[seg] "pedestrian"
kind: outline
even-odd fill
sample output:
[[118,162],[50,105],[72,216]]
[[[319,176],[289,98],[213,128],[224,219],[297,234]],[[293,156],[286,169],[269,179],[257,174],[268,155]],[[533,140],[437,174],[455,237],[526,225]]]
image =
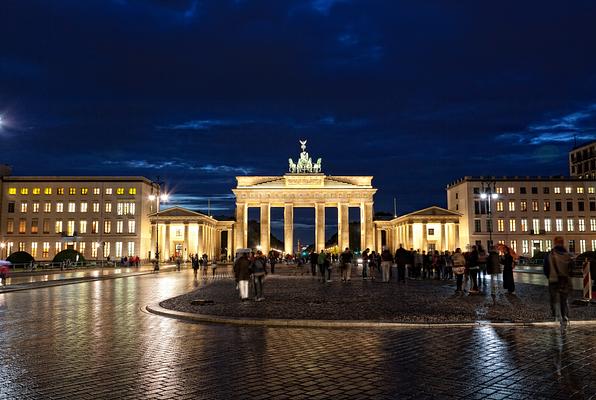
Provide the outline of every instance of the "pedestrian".
[[214,260],[212,260],[211,266],[212,274],[212,278],[215,278],[216,274],[217,266],[217,262],[215,258]]
[[571,270],[573,266],[573,260],[567,251],[564,246],[564,238],[557,235],[554,239],[554,247],[551,251],[545,258],[543,268],[544,273],[548,280],[549,284],[550,302],[552,314],[556,321],[560,321],[561,329],[566,329],[569,324],[569,316],[568,295],[572,288],[570,277]]
[[462,285],[463,281],[463,277],[465,272],[465,266],[466,262],[460,248],[457,248],[451,258],[453,266],[452,269],[455,275],[456,279],[456,293],[463,294],[463,289]]
[[277,261],[277,257],[275,252],[272,249],[269,253],[269,258],[270,270],[271,274],[274,274],[275,269],[275,265]]
[[252,271],[254,290],[254,295],[255,301],[259,302],[264,300],[263,291],[263,285],[265,277],[267,273],[267,259],[263,254],[261,250],[258,250],[255,256],[255,258],[252,264]]
[[395,254],[395,262],[397,265],[397,282],[405,282],[405,273],[406,263],[408,262],[409,256],[408,251],[403,248],[403,244],[402,246],[401,243],[398,249]]
[[487,272],[490,276],[491,292],[491,296],[493,300],[493,304],[496,304],[496,298],[498,294],[498,276],[501,272],[500,260],[497,252],[495,246],[490,246],[489,253],[487,259]]
[[478,271],[477,275],[478,283],[479,288],[484,283],[484,279],[482,279],[486,276],[487,266],[488,254],[480,244],[479,244],[477,248],[478,254]]
[[514,294],[515,290],[515,286],[513,273],[514,265],[514,260],[511,254],[511,249],[505,246],[504,255],[502,259],[503,269],[503,285],[504,289],[507,289],[509,294]]
[[178,256],[176,259],[176,261],[177,271],[181,271],[181,258]]
[[477,276],[479,271],[478,260],[478,251],[476,245],[472,246],[472,250],[469,255],[468,260],[468,265],[467,267],[469,272],[470,278],[470,284],[471,286],[469,290],[469,294],[474,294],[479,293],[478,286],[478,281]]
[[431,275],[431,259],[430,254],[423,250],[422,252],[423,264],[423,278],[426,279],[430,279]]
[[414,252],[413,248],[410,248],[408,252],[407,250],[406,264],[405,269],[406,275],[410,280],[412,275],[413,277],[414,275],[414,263],[415,261],[414,256]]
[[378,270],[379,266],[377,255],[378,254],[374,251],[373,251],[369,254],[367,254],[367,259],[366,263],[369,272],[371,271]]
[[[365,267],[367,271],[369,271],[374,268],[374,261],[373,257],[371,257],[369,248],[366,248],[361,254],[362,263],[363,269],[363,275],[364,273]],[[371,261],[373,261],[373,265],[371,265]]]
[[325,282],[326,276],[326,271],[325,266],[326,260],[326,256],[323,250],[318,254],[317,261],[317,262],[321,276],[321,282]]
[[452,280],[453,278],[453,262],[452,255],[449,251],[445,251],[445,257],[446,275],[445,279]]
[[196,281],[197,277],[199,267],[199,264],[198,255],[195,254],[191,259],[192,261],[192,265],[194,278]]
[[417,279],[421,279],[423,262],[423,257],[418,248],[415,252],[414,257],[415,268],[414,269],[414,277]]
[[381,257],[382,280],[382,282],[389,282],[390,280],[389,270],[390,270],[392,265],[394,261],[393,257],[387,246],[383,246]]
[[323,253],[325,258],[324,259],[324,268],[327,273],[327,278],[326,282],[329,283],[331,282],[331,280],[332,266],[330,258],[330,254]]
[[9,267],[6,265],[1,265],[0,268],[0,280],[2,284],[2,285],[6,286],[7,282],[7,279],[9,275]]
[[313,277],[316,277],[317,271],[318,255],[313,249],[309,255],[309,260],[311,269],[311,273]]
[[208,256],[205,252],[202,256],[202,262],[203,260],[202,266],[204,276],[205,275],[207,274],[208,262]]
[[351,277],[351,273],[353,254],[347,246],[339,257],[340,263],[341,277],[341,281],[345,283],[350,282]]
[[251,273],[251,261],[249,260],[248,253],[244,252],[240,256],[235,262],[233,268],[234,273],[241,300],[243,301],[248,299],[248,289],[249,281]]

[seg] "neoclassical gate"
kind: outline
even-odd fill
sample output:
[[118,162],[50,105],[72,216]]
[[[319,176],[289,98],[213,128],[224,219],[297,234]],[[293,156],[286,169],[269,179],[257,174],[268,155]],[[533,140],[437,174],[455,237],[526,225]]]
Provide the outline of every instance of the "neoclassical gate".
[[270,215],[271,207],[284,207],[284,252],[294,254],[293,223],[295,207],[311,207],[315,209],[315,249],[320,252],[325,246],[325,207],[335,207],[338,211],[338,247],[342,249],[349,246],[349,207],[356,207],[360,208],[361,234],[361,247],[374,249],[373,197],[377,190],[372,187],[372,176],[327,176],[321,172],[321,161],[320,157],[314,164],[306,151],[306,141],[301,141],[302,151],[297,162],[289,159],[289,172],[282,176],[237,176],[237,186],[233,191],[236,197],[235,247],[247,247],[248,208],[253,207],[260,207],[260,247],[265,252],[270,251]]

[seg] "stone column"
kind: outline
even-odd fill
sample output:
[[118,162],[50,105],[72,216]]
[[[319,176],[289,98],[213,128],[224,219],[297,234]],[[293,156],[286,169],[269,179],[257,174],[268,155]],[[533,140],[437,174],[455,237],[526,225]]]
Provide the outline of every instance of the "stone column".
[[365,248],[374,248],[375,244],[374,243],[375,238],[374,236],[373,213],[373,202],[368,202],[364,204],[364,219],[360,220],[366,221],[364,225],[361,229],[365,234]]
[[151,258],[155,258],[156,250],[155,246],[157,238],[156,229],[156,225],[157,224],[153,223],[151,225],[151,232],[150,245],[149,247],[151,251]]
[[234,255],[233,252],[234,247],[233,244],[232,229],[227,229],[227,256]]
[[377,229],[376,232],[376,251],[379,252],[382,250],[382,229]]
[[221,255],[221,239],[222,231],[217,228],[215,228],[215,256],[219,261],[219,259]]
[[320,252],[325,249],[325,203],[317,203],[315,206],[315,235],[316,251]]
[[166,221],[164,229],[164,246],[162,252],[163,252],[163,256],[165,260],[169,260],[170,254],[171,256],[170,231],[170,223]]
[[183,261],[187,259],[188,258],[190,242],[189,241],[189,224],[188,222],[184,222],[184,243],[183,247],[182,256]]
[[286,254],[294,254],[293,233],[293,204],[285,204],[284,209],[284,250]]
[[199,223],[197,227],[197,254],[198,254],[200,258],[204,252],[204,237],[203,226],[205,226],[201,223]]
[[248,212],[246,203],[236,203],[236,230],[235,235],[236,237],[234,243],[237,248],[247,248],[247,238]]
[[346,247],[349,247],[349,208],[348,204],[338,204],[338,246],[341,253]]
[[449,250],[448,244],[447,227],[445,222],[443,220],[441,223],[441,239],[442,251]]
[[425,221],[422,225],[422,241],[423,249],[426,251],[428,251],[428,240],[427,236],[428,232],[427,229],[427,225]]
[[267,255],[270,249],[270,203],[261,204],[260,209],[260,242],[261,250],[263,254]]

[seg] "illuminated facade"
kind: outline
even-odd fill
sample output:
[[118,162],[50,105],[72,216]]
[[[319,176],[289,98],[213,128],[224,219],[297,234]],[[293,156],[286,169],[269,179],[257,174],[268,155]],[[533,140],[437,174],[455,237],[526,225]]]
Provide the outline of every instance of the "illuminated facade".
[[596,142],[592,142],[575,148],[569,152],[569,170],[570,176],[587,179],[596,179]]

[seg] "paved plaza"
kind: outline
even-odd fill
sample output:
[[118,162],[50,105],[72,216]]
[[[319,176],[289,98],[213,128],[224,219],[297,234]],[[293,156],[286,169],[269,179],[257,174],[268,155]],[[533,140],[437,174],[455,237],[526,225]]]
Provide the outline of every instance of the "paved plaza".
[[[0,398],[5,399],[250,399],[351,399],[370,398],[429,399],[433,398],[498,399],[585,399],[596,398],[596,338],[593,327],[572,326],[565,335],[555,328],[433,328],[384,330],[241,327],[189,323],[144,312],[146,305],[192,291],[197,285],[190,270],[163,273],[104,280],[0,294],[0,330],[3,344],[0,356]],[[206,285],[230,279],[223,274],[208,279]]]

